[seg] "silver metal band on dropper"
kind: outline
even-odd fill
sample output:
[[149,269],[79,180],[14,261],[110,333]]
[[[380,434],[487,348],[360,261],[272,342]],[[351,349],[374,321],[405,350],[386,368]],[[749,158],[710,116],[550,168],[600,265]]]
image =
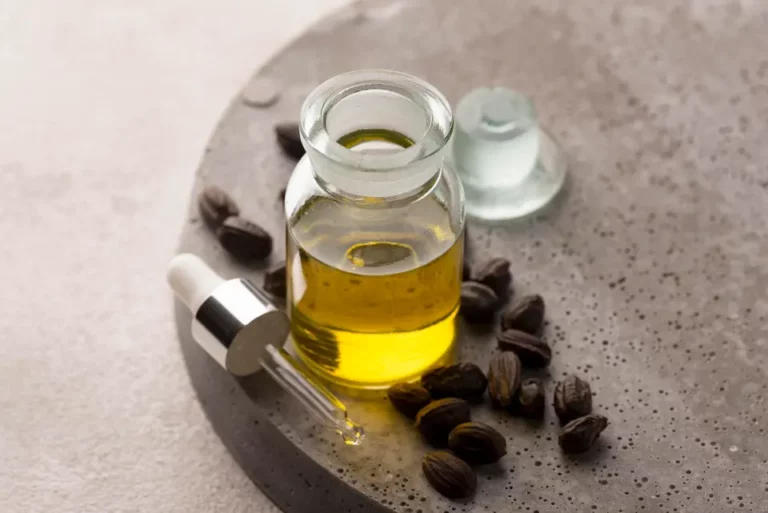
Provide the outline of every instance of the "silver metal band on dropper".
[[228,351],[240,333],[255,320],[271,312],[283,313],[275,309],[268,297],[248,281],[240,279],[233,279],[226,282],[216,288],[197,310],[192,323],[192,334],[201,346],[223,367],[234,374],[240,376],[248,375],[259,370],[260,366],[259,360],[264,346],[268,343],[281,347],[285,341],[284,337],[285,333],[280,331],[275,332],[283,339],[279,340],[265,340],[272,334],[268,331],[258,334],[263,343],[239,344],[237,348],[237,362],[232,358],[227,358]]

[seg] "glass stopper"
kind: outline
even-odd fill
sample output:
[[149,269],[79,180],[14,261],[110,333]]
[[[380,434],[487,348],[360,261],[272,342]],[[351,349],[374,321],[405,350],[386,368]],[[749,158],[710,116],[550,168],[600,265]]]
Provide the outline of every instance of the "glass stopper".
[[467,213],[476,218],[492,221],[515,219],[531,214],[548,204],[560,190],[564,182],[566,171],[566,155],[551,135],[539,126],[533,103],[522,94],[505,88],[479,88],[468,93],[458,104],[455,115],[455,138],[453,148],[453,161],[465,188]]

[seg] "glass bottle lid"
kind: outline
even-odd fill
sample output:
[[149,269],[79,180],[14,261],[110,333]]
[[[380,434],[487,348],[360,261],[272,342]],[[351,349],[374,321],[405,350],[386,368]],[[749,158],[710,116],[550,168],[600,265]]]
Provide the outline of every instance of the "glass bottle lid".
[[461,99],[455,111],[455,137],[453,145],[453,160],[465,190],[467,211],[472,217],[492,221],[514,219],[528,215],[547,205],[561,189],[566,175],[566,155],[556,140],[538,124],[535,107],[527,97],[508,88],[476,88]]

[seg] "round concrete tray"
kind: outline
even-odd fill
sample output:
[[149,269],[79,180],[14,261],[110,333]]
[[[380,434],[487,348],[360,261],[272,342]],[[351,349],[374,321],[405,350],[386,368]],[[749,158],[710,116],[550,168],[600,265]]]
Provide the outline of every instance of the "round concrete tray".
[[[278,195],[293,166],[275,145],[272,127],[277,121],[296,120],[302,99],[317,83],[337,73],[361,67],[393,68],[417,74],[438,86],[454,104],[471,87],[493,84],[512,86],[534,97],[542,120],[571,153],[570,181],[557,206],[527,222],[499,227],[470,226],[473,259],[502,254],[512,259],[517,293],[540,292],[549,304],[547,336],[556,353],[547,378],[548,394],[565,373],[577,373],[592,382],[597,410],[612,422],[598,447],[582,458],[567,458],[558,451],[553,411],[540,427],[478,407],[473,417],[496,425],[507,435],[510,451],[500,465],[481,469],[477,496],[466,503],[450,503],[428,488],[420,473],[420,459],[427,449],[413,429],[380,398],[365,401],[348,398],[351,413],[367,427],[368,439],[360,448],[349,448],[318,427],[264,375],[238,382],[218,368],[190,339],[188,313],[176,308],[181,345],[195,389],[217,433],[252,480],[287,512],[482,512],[521,511],[684,512],[765,511],[768,494],[768,444],[765,433],[768,380],[768,144],[768,3],[651,0],[629,3],[486,0],[482,2],[428,2],[369,2],[356,5],[317,25],[260,71],[245,91],[250,105],[238,98],[227,112],[205,153],[193,195],[205,184],[216,184],[231,192],[249,217],[257,220],[280,241],[284,225]],[[180,250],[196,252],[225,276],[245,275],[260,284],[262,270],[239,266],[224,254],[200,222],[192,200]],[[461,357],[485,366],[495,344],[491,333],[464,329]],[[279,241],[272,261],[284,255]],[[280,92],[273,104],[270,86]]]

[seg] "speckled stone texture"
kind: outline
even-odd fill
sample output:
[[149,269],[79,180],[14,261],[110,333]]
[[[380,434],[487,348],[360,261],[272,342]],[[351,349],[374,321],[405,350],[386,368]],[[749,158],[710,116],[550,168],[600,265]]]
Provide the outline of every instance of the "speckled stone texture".
[[[570,182],[556,205],[527,222],[493,227],[471,224],[470,254],[476,263],[486,255],[505,255],[513,261],[516,295],[537,291],[548,301],[547,337],[555,352],[546,380],[548,396],[565,373],[576,373],[591,382],[596,410],[612,422],[596,448],[584,457],[565,458],[556,445],[557,424],[549,405],[545,424],[539,428],[479,406],[472,416],[496,426],[507,436],[510,450],[500,465],[482,469],[476,498],[456,505],[440,497],[424,483],[419,464],[426,448],[407,420],[396,414],[382,398],[349,401],[351,411],[368,429],[368,439],[360,448],[348,448],[313,424],[292,401],[261,376],[238,384],[203,360],[181,325],[184,351],[200,396],[223,404],[205,405],[217,430],[252,478],[263,486],[277,473],[286,486],[266,491],[287,511],[301,511],[302,497],[330,497],[341,481],[373,500],[345,508],[355,512],[376,503],[396,512],[489,511],[708,512],[765,511],[768,506],[768,443],[765,436],[768,353],[768,226],[765,215],[768,198],[768,4],[760,2],[649,1],[629,3],[488,0],[483,2],[366,2],[325,21],[285,50],[257,75],[280,85],[281,98],[269,108],[254,108],[235,101],[216,131],[200,169],[195,193],[208,182],[227,188],[250,215],[281,240],[283,221],[278,194],[293,168],[273,141],[272,125],[297,118],[302,98],[320,81],[340,72],[363,67],[393,68],[417,74],[439,87],[455,105],[461,94],[476,86],[499,84],[517,88],[535,99],[542,122],[559,138],[571,155]],[[223,254],[191,208],[180,248],[200,254],[226,276],[245,275],[260,284],[262,271],[240,267]],[[263,447],[242,447],[252,428],[279,439],[278,430],[296,445],[297,459],[271,454],[254,463]],[[463,329],[461,357],[485,366],[495,347],[492,333]],[[311,475],[325,467],[329,475],[319,484],[289,465],[308,457]],[[278,428],[253,428],[258,418]],[[273,259],[283,257],[279,243]],[[234,415],[228,424],[224,410]]]

